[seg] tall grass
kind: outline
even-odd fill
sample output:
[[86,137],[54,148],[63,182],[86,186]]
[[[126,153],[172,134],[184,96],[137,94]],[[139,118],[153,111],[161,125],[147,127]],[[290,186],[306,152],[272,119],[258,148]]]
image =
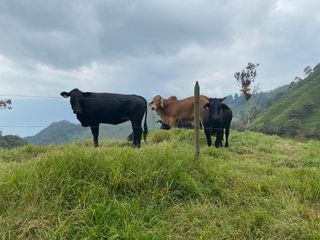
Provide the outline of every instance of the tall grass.
[[315,141],[300,143],[287,139],[250,132],[231,134],[229,149],[206,148],[203,134],[202,139],[201,157],[198,161],[193,158],[193,132],[186,130],[155,131],[140,149],[131,148],[128,144],[121,142],[104,142],[100,148],[93,148],[90,143],[76,143],[65,145],[44,147],[28,146],[14,150],[0,150],[0,236],[4,239],[319,239],[320,233],[320,174],[319,167],[320,143]]

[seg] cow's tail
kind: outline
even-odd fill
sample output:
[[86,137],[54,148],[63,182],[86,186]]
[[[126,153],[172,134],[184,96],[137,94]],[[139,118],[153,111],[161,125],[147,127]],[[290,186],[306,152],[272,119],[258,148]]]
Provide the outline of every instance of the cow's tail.
[[146,143],[146,139],[148,134],[147,119],[148,104],[146,102],[145,115],[144,125],[143,134],[144,140]]

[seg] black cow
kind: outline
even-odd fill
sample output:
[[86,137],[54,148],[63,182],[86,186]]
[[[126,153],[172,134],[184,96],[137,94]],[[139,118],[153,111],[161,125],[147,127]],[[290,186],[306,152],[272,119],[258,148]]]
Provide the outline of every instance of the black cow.
[[[177,128],[188,129],[194,129],[193,125],[189,122],[186,121],[182,122],[178,122],[177,127]],[[158,120],[157,123],[161,123],[160,129],[168,130],[171,129],[169,125],[167,124],[166,124],[160,120]],[[200,129],[202,129],[203,128],[201,122],[200,123]]]
[[186,121],[182,121],[184,122],[178,122],[177,128],[189,129],[193,129],[193,127],[191,123]]
[[158,120],[157,123],[161,123],[160,129],[167,130],[171,129],[170,128],[170,126],[162,121],[163,120]]
[[[98,144],[99,124],[103,123],[116,125],[127,121],[131,121],[134,136],[133,139],[133,146],[140,147],[142,131],[145,140],[148,133],[148,130],[146,122],[147,118],[147,101],[143,97],[136,95],[129,95],[110,93],[81,92],[79,89],[74,89],[69,92],[61,92],[60,95],[66,98],[70,96],[70,101],[73,112],[76,114],[78,119],[83,127],[87,127],[90,126],[93,137],[94,144],[97,148]],[[145,115],[144,128],[143,132],[141,125],[144,114]]]
[[215,147],[222,147],[223,135],[225,128],[225,136],[226,138],[225,147],[228,147],[229,145],[228,139],[230,130],[230,126],[233,115],[231,110],[226,104],[222,103],[226,98],[210,98],[208,102],[205,107],[204,119],[203,120],[204,130],[206,137],[208,146],[212,146],[211,136],[216,135]]
[[[190,124],[192,123],[186,122],[178,122],[177,127],[178,128],[191,129],[194,127]],[[161,120],[158,120],[157,123],[161,123],[160,129],[167,130],[171,129],[169,125],[165,123]]]

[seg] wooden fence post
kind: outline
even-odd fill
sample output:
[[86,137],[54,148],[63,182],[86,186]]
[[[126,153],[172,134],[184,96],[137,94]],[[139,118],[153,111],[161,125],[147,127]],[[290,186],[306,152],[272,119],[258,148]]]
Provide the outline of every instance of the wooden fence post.
[[194,121],[195,139],[195,158],[198,159],[200,155],[200,140],[199,136],[200,126],[200,102],[200,88],[198,82],[199,81],[197,81],[194,88]]

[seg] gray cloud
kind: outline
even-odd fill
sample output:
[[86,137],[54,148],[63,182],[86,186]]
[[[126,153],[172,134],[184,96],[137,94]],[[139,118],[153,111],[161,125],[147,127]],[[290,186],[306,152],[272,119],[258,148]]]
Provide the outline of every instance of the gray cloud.
[[260,1],[238,0],[220,1],[178,0],[143,0],[131,1],[127,0],[91,1],[80,0],[76,1],[48,0],[13,0],[0,2],[0,63],[1,81],[5,83],[3,90],[12,93],[20,92],[38,94],[76,87],[98,91],[135,92],[150,97],[155,94],[186,96],[192,94],[192,86],[196,80],[200,81],[204,94],[223,95],[238,91],[232,73],[240,70],[250,61],[262,63],[257,73],[264,89],[271,89],[282,84],[287,83],[302,71],[303,67],[316,64],[320,51],[317,45],[320,39],[320,19],[317,12],[320,6],[317,0],[270,0]]
[[[192,95],[195,81],[199,81],[202,94],[219,97],[240,91],[232,75],[240,70],[249,62],[259,62],[257,82],[264,91],[291,82],[296,75],[300,76],[305,66],[309,65],[313,66],[319,62],[320,50],[318,46],[320,39],[320,18],[318,12],[320,5],[319,0],[263,0],[259,1],[245,0],[121,0],[77,0],[73,1],[57,0],[12,0],[0,2],[0,77],[1,87],[0,94],[19,94],[26,95],[59,96],[59,92],[77,87],[85,91],[132,93],[140,94],[150,100],[156,93],[165,96],[175,95],[180,98]],[[61,98],[41,101],[37,99],[26,101],[13,99],[14,110],[2,112],[1,125],[15,124],[46,125],[53,121],[67,119],[76,121],[67,102]],[[0,129],[7,133],[26,135],[33,134],[40,129]]]

